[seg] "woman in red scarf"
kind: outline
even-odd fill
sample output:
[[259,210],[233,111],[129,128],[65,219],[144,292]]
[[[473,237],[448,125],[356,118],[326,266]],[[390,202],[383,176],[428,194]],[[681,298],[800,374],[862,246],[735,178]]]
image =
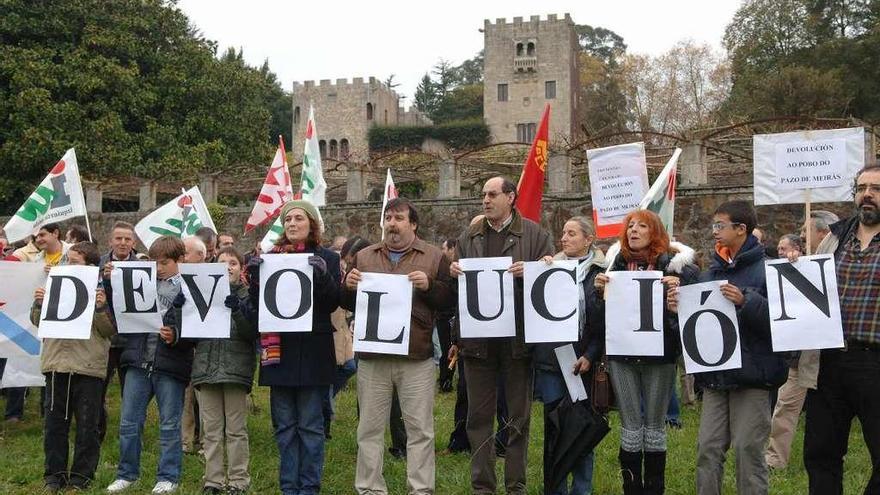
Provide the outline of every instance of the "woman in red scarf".
[[[324,460],[324,428],[322,401],[328,395],[336,370],[336,364],[330,315],[338,306],[338,285],[340,278],[339,255],[321,246],[321,219],[316,207],[306,200],[296,200],[286,203],[279,214],[283,222],[284,233],[270,253],[312,253],[308,262],[313,268],[313,327],[311,332],[261,333],[261,361],[259,385],[270,387],[271,416],[280,456],[280,487],[283,494],[319,494]],[[260,256],[255,256],[248,264],[251,302],[254,308],[258,308]],[[285,305],[283,295],[279,293],[279,306]]]

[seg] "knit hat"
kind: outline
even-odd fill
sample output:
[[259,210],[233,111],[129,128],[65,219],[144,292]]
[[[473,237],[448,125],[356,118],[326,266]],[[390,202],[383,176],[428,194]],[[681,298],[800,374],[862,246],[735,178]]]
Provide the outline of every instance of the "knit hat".
[[324,225],[323,220],[317,207],[307,200],[297,199],[288,202],[284,204],[281,210],[279,218],[283,221],[287,214],[293,209],[302,209],[310,219],[314,220],[318,224],[320,233],[323,233],[324,229]]

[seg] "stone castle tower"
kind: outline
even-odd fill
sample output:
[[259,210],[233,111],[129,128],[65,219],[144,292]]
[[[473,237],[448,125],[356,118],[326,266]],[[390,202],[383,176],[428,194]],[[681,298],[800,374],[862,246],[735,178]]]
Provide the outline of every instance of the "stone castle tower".
[[400,97],[382,82],[373,77],[367,79],[356,77],[350,82],[346,79],[337,79],[335,84],[328,80],[321,80],[317,85],[313,80],[293,84],[293,120],[292,125],[293,143],[289,146],[297,161],[302,159],[305,132],[310,104],[314,106],[316,124],[322,156],[329,159],[363,161],[368,153],[368,131],[371,126],[430,125],[430,120],[414,109],[406,111],[400,106]]
[[493,24],[488,19],[484,21],[484,119],[495,142],[532,142],[546,102],[551,105],[550,132],[551,143],[564,136],[576,135],[576,114],[578,82],[578,43],[573,21],[568,13],[560,20],[554,13],[542,21],[538,15],[525,22],[522,17],[514,17],[511,24],[501,17]]

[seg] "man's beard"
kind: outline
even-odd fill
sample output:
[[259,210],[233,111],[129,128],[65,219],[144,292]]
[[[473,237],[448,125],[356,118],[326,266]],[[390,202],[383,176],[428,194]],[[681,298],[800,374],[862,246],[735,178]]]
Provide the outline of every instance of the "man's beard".
[[[877,205],[872,202],[866,201],[862,201],[859,208],[859,215],[860,223],[867,226],[874,226],[880,223],[880,209],[877,208]],[[875,207],[871,209],[865,209],[860,207],[865,204],[869,204]]]

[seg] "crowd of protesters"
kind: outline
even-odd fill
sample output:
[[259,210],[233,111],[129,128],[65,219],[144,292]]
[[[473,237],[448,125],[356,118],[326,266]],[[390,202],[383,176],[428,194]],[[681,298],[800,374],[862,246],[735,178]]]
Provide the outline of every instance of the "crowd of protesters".
[[[383,241],[338,237],[325,244],[319,210],[306,200],[293,200],[282,207],[283,234],[270,253],[307,253],[313,271],[314,315],[312,332],[274,333],[261,330],[257,316],[262,256],[258,247],[245,255],[236,250],[234,236],[202,229],[192,238],[163,237],[138,254],[134,226],[120,221],[110,229],[108,250],[101,254],[85,228],[45,224],[28,242],[10,246],[0,231],[0,246],[5,260],[55,265],[94,265],[102,269],[89,340],[44,339],[40,362],[47,384],[41,394],[45,489],[87,488],[94,481],[104,437],[118,433],[119,448],[115,479],[105,491],[123,493],[144,476],[140,470],[147,407],[154,398],[158,407],[158,462],[152,494],[171,493],[179,489],[184,451],[204,455],[203,493],[246,493],[249,489],[248,401],[254,382],[269,389],[271,420],[278,451],[279,489],[283,494],[313,494],[321,492],[325,449],[336,408],[335,397],[357,372],[358,426],[354,489],[359,494],[389,494],[383,474],[384,432],[390,421],[393,439],[390,454],[406,461],[406,492],[418,495],[436,492],[434,392],[456,392],[454,424],[447,452],[469,452],[471,492],[494,495],[500,483],[508,494],[526,494],[531,406],[537,400],[544,405],[544,469],[554,469],[548,458],[559,458],[559,412],[571,406],[563,374],[579,375],[591,392],[597,369],[608,367],[620,420],[618,458],[624,495],[665,493],[668,426],[680,427],[676,366],[681,356],[678,320],[678,287],[692,283],[725,279],[721,294],[735,305],[741,338],[741,369],[701,373],[682,381],[681,402],[692,402],[696,390],[702,401],[695,465],[696,494],[720,495],[727,451],[734,451],[738,494],[769,494],[769,470],[787,467],[799,415],[806,409],[804,456],[811,494],[841,494],[851,419],[858,417],[873,465],[865,493],[880,493],[880,392],[880,292],[880,166],[868,166],[854,178],[854,215],[841,220],[831,212],[813,211],[799,233],[781,235],[775,250],[758,227],[754,207],[744,200],[721,203],[704,231],[715,239],[715,252],[702,254],[670,238],[658,215],[644,209],[627,215],[616,243],[598,242],[591,219],[578,216],[565,221],[556,251],[550,232],[518,213],[515,183],[499,176],[484,182],[481,213],[459,236],[434,247],[423,239],[417,206],[402,197],[389,201],[384,210]],[[772,351],[764,262],[771,255],[790,260],[816,253],[834,253],[846,348],[784,355]],[[579,330],[574,368],[560,369],[552,344],[525,345],[522,316],[523,262],[577,260]],[[605,336],[608,271],[658,270],[664,274],[663,356],[605,355]],[[461,338],[456,302],[459,259],[510,256],[517,310],[515,338]],[[406,275],[414,288],[408,355],[354,353],[352,326],[357,288],[366,272]],[[182,339],[180,263],[224,262],[232,292],[223,303],[232,311],[230,338]],[[111,273],[114,263],[141,259],[156,261],[162,326],[154,333],[118,333],[112,301]],[[580,495],[592,493],[593,446],[574,455],[561,473],[545,474],[544,493]],[[115,375],[122,398],[118,432],[107,431],[106,393]],[[7,422],[23,418],[26,389],[5,388]],[[41,287],[34,295],[32,321],[37,325],[45,293]],[[495,461],[504,458],[504,480],[496,480]],[[69,431],[74,423],[73,458],[69,461]]]

